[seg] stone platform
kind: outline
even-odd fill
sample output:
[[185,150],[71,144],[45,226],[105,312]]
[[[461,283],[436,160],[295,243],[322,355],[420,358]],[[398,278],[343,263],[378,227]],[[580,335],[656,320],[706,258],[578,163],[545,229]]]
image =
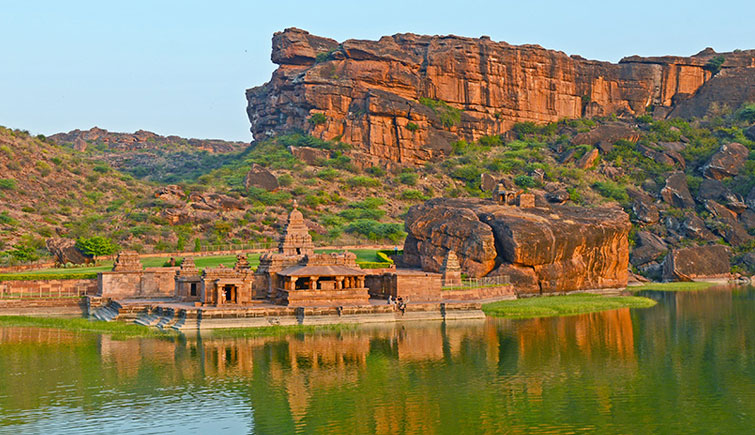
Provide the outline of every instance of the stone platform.
[[446,321],[468,319],[481,319],[485,317],[479,302],[420,302],[408,304],[403,312],[383,301],[354,306],[331,306],[291,307],[268,304],[261,304],[253,306],[197,307],[191,304],[167,301],[122,300],[124,301],[100,301],[89,306],[105,307],[115,313],[111,320],[139,323],[145,325],[184,331],[226,328],[261,327],[269,326],[383,323],[411,321],[436,320]]

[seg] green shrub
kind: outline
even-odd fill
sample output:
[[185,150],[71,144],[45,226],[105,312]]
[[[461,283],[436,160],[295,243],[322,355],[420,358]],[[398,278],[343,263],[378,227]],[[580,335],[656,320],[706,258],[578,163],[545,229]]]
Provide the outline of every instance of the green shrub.
[[346,182],[349,186],[354,187],[364,187],[368,188],[375,187],[379,187],[381,184],[379,180],[368,176],[354,176],[347,180]]
[[347,221],[353,221],[359,219],[366,219],[379,220],[385,215],[385,211],[380,209],[370,209],[352,208],[348,208],[338,213],[338,215]]
[[322,113],[314,113],[309,117],[308,122],[313,126],[321,125],[326,123],[328,119],[326,115]]
[[494,147],[501,146],[503,143],[500,135],[492,135],[490,136],[484,136],[478,139],[477,143],[484,147]]
[[414,189],[409,189],[402,191],[400,197],[405,200],[418,200],[422,201],[428,199],[428,197],[424,195],[424,193],[418,190]]
[[715,76],[721,69],[725,61],[725,57],[720,55],[711,59],[704,65],[704,69],[711,72]]
[[46,176],[50,174],[51,173],[51,169],[50,165],[43,161],[38,161],[35,165],[35,166],[38,170],[42,176]]
[[3,178],[1,179],[0,180],[0,189],[3,190],[15,190],[17,184],[15,180],[13,179],[7,179]]
[[386,175],[386,172],[384,168],[375,166],[367,167],[364,171],[371,175],[377,177],[382,177]]
[[278,181],[279,185],[283,187],[287,187],[291,185],[293,183],[294,179],[290,174],[282,174],[282,175],[278,177]]
[[531,135],[535,134],[539,132],[539,127],[533,122],[528,121],[526,122],[515,123],[512,129],[517,135],[518,139],[524,139],[526,135]]
[[532,188],[536,186],[537,184],[533,177],[526,175],[519,175],[514,178],[514,183],[518,186],[526,189],[527,188]]
[[593,184],[592,187],[596,190],[603,196],[607,198],[613,199],[620,202],[624,202],[628,201],[628,195],[625,187],[610,181],[603,182],[599,181]]
[[406,126],[407,130],[411,131],[412,132],[416,132],[419,128],[418,124],[411,122],[409,122]]
[[423,97],[419,99],[420,103],[432,109],[435,114],[441,122],[444,127],[451,127],[459,123],[461,118],[461,110],[453,107],[443,101]]
[[321,179],[329,181],[332,181],[338,179],[341,173],[337,170],[332,168],[326,168],[317,172],[316,176]]
[[755,103],[750,103],[743,105],[736,113],[736,118],[741,121],[749,123],[755,122]]
[[18,221],[10,216],[9,216],[7,211],[2,211],[4,212],[0,212],[0,224],[4,225],[15,226],[18,222]]
[[398,177],[398,181],[403,184],[407,185],[412,186],[416,185],[418,179],[418,175],[416,173],[412,172],[402,172]]
[[111,255],[118,251],[118,246],[109,239],[101,236],[95,236],[88,238],[83,237],[76,240],[75,246],[83,253],[90,256],[100,256]]
[[387,223],[381,223],[371,219],[360,219],[346,226],[346,232],[358,234],[363,236],[371,240],[389,239],[393,242],[397,242],[404,238],[406,234],[403,230],[403,224]]

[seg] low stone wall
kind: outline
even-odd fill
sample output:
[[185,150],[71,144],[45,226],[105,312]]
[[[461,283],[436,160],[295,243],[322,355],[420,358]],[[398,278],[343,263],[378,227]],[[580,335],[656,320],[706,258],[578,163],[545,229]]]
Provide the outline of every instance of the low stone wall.
[[56,298],[69,298],[95,294],[97,290],[97,279],[75,279],[57,280],[53,279],[51,280],[18,280],[4,281],[0,282],[0,299],[26,299],[35,298],[39,299]]
[[513,299],[516,297],[513,286],[511,285],[503,285],[501,286],[490,286],[471,288],[465,288],[449,290],[443,290],[441,294],[443,301],[462,301],[479,300],[505,298],[509,297]]
[[116,271],[102,272],[98,274],[98,296],[116,299],[143,298],[172,298],[175,293],[175,278],[178,267],[166,267],[162,268],[149,268],[139,271],[115,272]]
[[51,268],[55,266],[55,262],[39,262],[35,263],[25,264],[20,265],[10,266],[6,266],[0,267],[0,273],[13,273],[40,269]]

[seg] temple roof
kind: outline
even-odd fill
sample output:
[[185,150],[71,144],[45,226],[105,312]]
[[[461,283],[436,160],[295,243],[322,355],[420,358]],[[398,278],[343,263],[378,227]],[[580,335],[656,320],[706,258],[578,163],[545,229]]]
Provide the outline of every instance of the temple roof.
[[296,265],[286,268],[277,273],[278,275],[287,276],[365,276],[366,272],[362,270],[340,265],[322,266]]

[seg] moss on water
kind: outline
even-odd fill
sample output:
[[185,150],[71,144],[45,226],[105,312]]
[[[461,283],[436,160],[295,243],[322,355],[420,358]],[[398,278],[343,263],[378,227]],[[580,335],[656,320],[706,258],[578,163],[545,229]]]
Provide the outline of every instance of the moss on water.
[[169,331],[165,331],[141,325],[118,322],[112,322],[92,321],[85,318],[57,318],[41,317],[19,316],[0,316],[0,327],[31,327],[50,328],[66,330],[77,332],[112,334],[113,338],[119,339],[145,337],[167,337],[177,335],[177,332]]
[[590,294],[572,294],[574,295],[551,296],[502,301],[485,304],[481,308],[489,316],[521,319],[528,318],[565,316],[595,312],[623,308],[642,308],[654,306],[657,302],[648,298],[633,296],[606,296]]
[[274,326],[239,328],[221,328],[212,330],[211,334],[213,338],[234,338],[253,337],[276,336],[282,336],[294,334],[309,333],[332,331],[341,331],[354,330],[359,326],[355,324],[327,324],[325,325],[296,325]]
[[667,283],[649,283],[638,286],[629,287],[628,290],[633,292],[646,291],[685,291],[702,290],[707,289],[715,285],[717,283],[707,282],[669,282]]

